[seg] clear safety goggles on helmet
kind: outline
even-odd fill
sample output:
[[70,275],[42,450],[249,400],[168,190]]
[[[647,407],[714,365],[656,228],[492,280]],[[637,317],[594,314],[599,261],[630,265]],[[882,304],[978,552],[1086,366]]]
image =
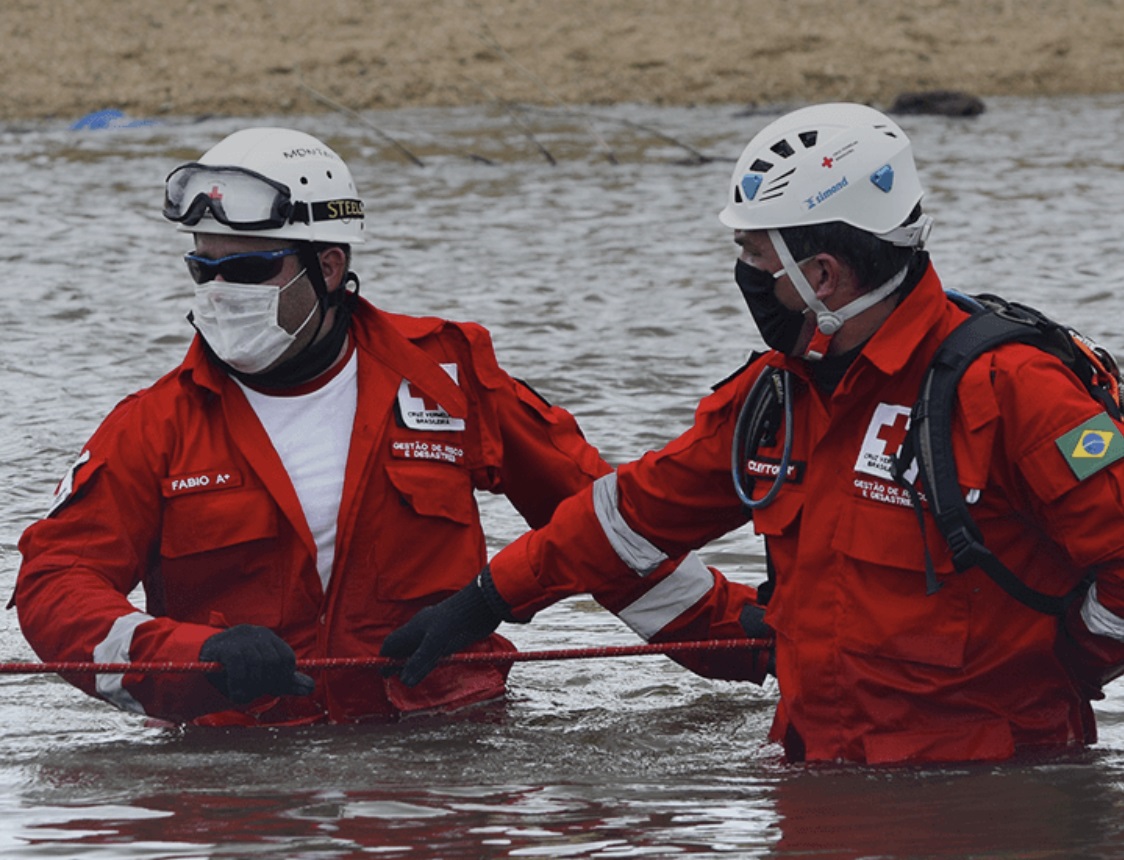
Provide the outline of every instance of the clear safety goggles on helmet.
[[[215,220],[233,229],[256,230],[279,228],[293,221],[308,221],[306,204],[294,204],[289,187],[245,168],[188,163],[174,170],[166,179],[163,215],[169,220],[191,226],[197,224],[208,211]],[[298,205],[301,212],[294,211]]]

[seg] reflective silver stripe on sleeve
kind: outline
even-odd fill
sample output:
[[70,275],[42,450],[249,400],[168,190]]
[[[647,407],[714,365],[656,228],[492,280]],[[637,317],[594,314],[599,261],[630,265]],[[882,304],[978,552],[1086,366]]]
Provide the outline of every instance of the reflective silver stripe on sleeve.
[[[93,649],[93,661],[100,663],[126,663],[130,661],[130,647],[136,628],[141,624],[154,619],[149,615],[138,611],[117,619],[105,639]],[[112,674],[105,673],[96,675],[96,689],[99,695],[122,710],[142,714],[146,713],[142,706],[123,686],[123,674]]]
[[619,617],[646,642],[710,592],[714,583],[713,574],[695,553],[690,553],[671,574],[619,613]]
[[622,561],[642,576],[646,576],[669,557],[632,529],[624,520],[619,511],[618,504],[617,475],[613,472],[595,480],[593,487],[593,499],[596,516],[608,540]]
[[1081,609],[1081,616],[1088,629],[1094,634],[1113,638],[1124,642],[1124,619],[1111,612],[1102,605],[1097,597],[1096,582],[1090,588]]

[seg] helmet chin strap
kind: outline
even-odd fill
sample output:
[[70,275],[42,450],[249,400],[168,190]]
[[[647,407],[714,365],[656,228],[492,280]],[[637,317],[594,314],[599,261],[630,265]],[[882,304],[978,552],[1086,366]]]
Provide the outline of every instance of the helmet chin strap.
[[836,310],[830,310],[820,300],[802,272],[779,231],[770,228],[768,235],[775,251],[782,263],[784,273],[788,275],[796,290],[808,309],[815,315],[816,330],[802,358],[814,361],[821,360],[827,353],[831,340],[847,320],[856,316],[887,297],[903,283],[908,270],[907,266],[880,286]]

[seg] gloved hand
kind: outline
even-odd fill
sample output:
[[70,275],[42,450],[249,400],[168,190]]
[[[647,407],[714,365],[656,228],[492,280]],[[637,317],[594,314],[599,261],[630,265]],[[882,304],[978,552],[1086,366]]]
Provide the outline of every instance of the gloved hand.
[[[765,608],[747,603],[740,614],[739,621],[748,639],[775,639],[775,631],[769,625],[764,622]],[[775,648],[770,648],[767,652],[764,670],[767,674],[775,676]],[[758,651],[754,659],[759,659],[763,652]]]
[[422,609],[404,625],[391,633],[385,640],[380,651],[380,656],[407,661],[401,666],[384,667],[383,675],[389,677],[397,673],[406,686],[414,687],[425,678],[441,658],[459,651],[491,634],[503,620],[512,620],[509,608],[499,595],[491,581],[490,570],[486,567],[475,581],[439,603]]
[[206,679],[235,704],[244,704],[264,695],[310,695],[315,687],[313,679],[296,671],[296,658],[291,646],[267,628],[243,623],[213,635],[204,642],[199,654],[200,662],[221,662],[225,671],[205,674]]

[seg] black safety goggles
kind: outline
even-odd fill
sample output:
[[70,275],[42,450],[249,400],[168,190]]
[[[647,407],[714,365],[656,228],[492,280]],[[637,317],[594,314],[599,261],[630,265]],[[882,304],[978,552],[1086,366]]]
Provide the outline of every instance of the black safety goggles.
[[213,259],[189,253],[184,255],[188,270],[196,284],[204,284],[220,276],[225,281],[246,284],[261,284],[278,276],[283,268],[285,257],[299,253],[299,248],[289,247],[266,251],[241,253]]

